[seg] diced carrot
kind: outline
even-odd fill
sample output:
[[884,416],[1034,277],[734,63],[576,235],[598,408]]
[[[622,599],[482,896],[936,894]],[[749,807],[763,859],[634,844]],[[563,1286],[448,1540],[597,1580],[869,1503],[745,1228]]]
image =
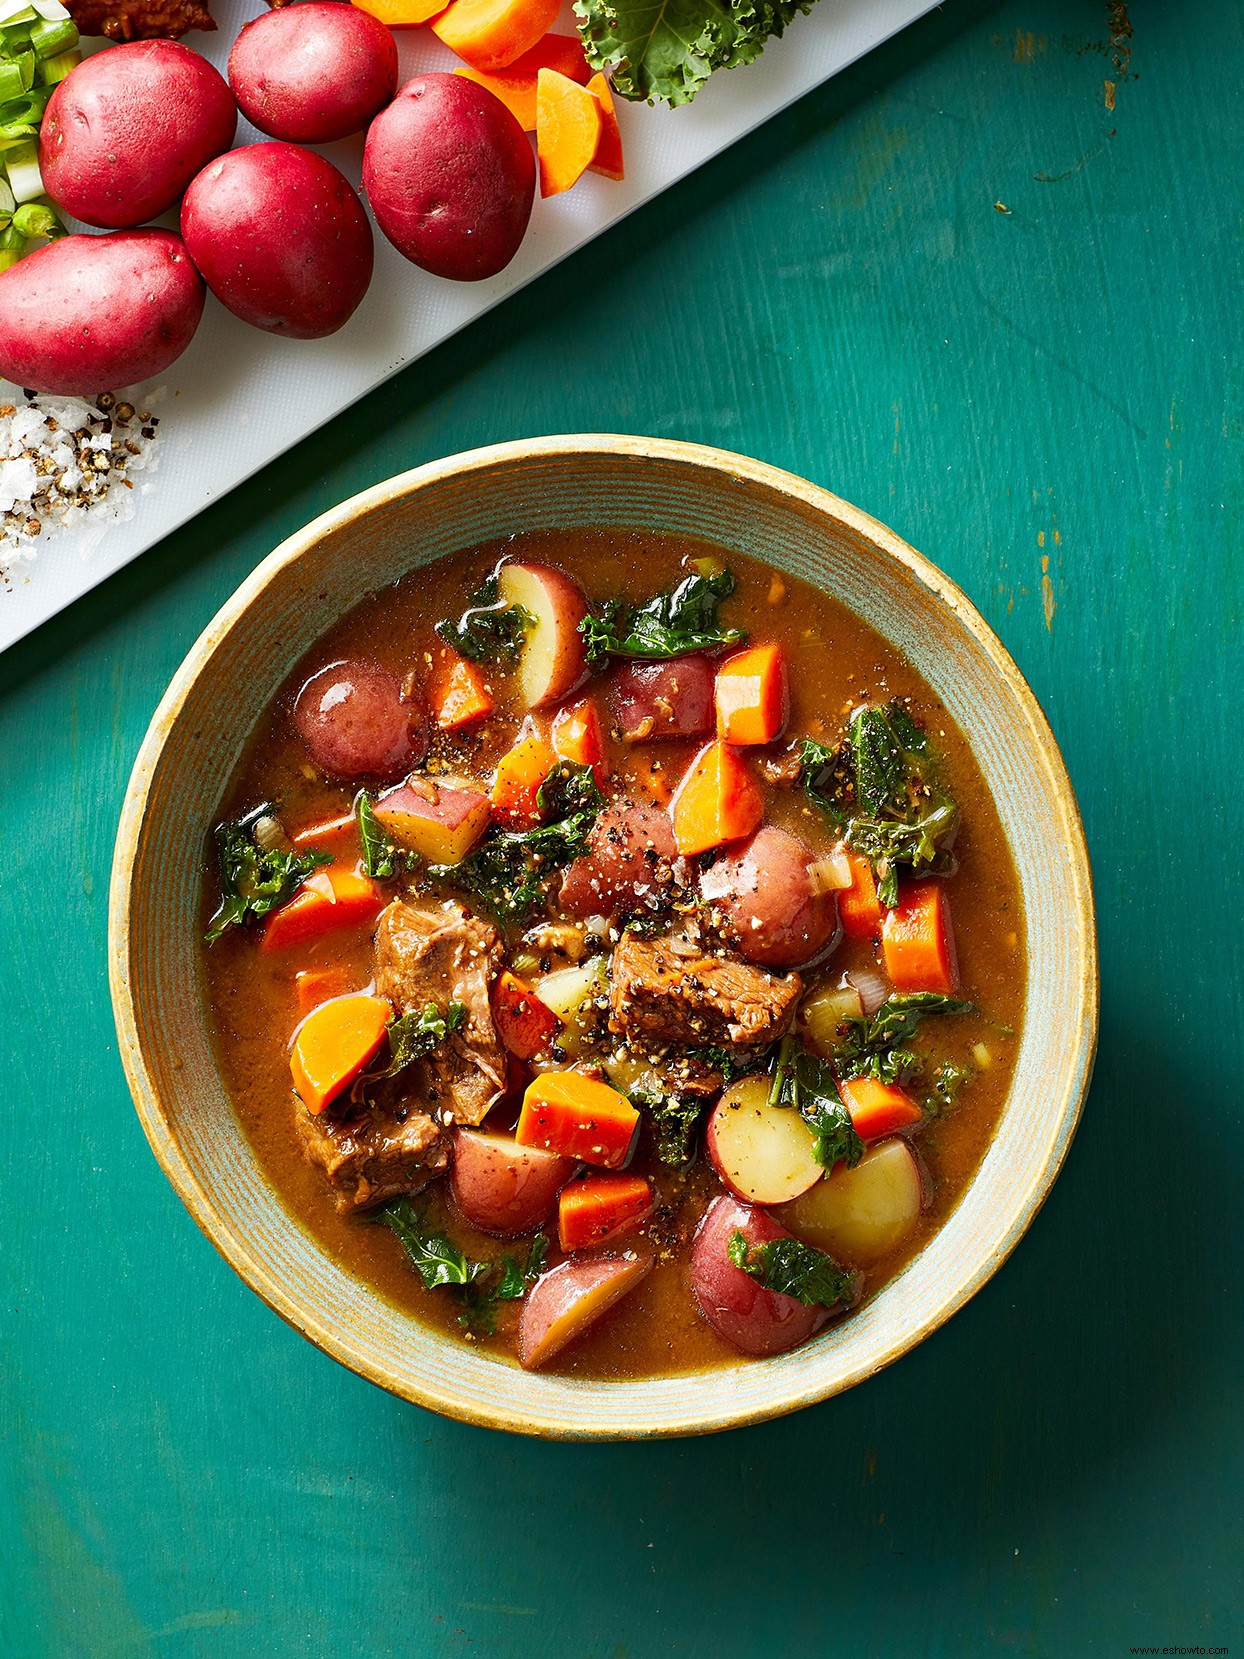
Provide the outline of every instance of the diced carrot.
[[557,755],[545,740],[527,726],[517,742],[498,762],[491,789],[492,816],[510,827],[520,829],[534,828],[542,820],[537,798],[538,790],[548,774],[557,764]]
[[881,929],[882,913],[875,880],[869,861],[857,851],[843,847],[850,868],[853,884],[848,888],[839,890],[837,895],[840,921],[845,936],[858,939],[874,939]]
[[589,1176],[563,1188],[559,1198],[559,1242],[563,1251],[569,1252],[598,1246],[632,1230],[651,1214],[654,1202],[651,1186],[645,1177],[625,1175]]
[[507,970],[503,970],[495,983],[492,1000],[494,1021],[501,1040],[510,1053],[525,1061],[546,1052],[555,1040],[562,1027],[561,1019],[543,1003],[528,984]]
[[765,744],[775,740],[785,725],[789,711],[789,692],[784,652],[779,644],[762,644],[745,649],[728,657],[718,670],[715,686],[717,736],[735,745]]
[[603,785],[610,776],[604,737],[595,699],[590,696],[559,710],[553,720],[551,733],[553,749],[560,758],[579,764],[592,767],[598,784]]
[[458,68],[455,73],[485,87],[510,109],[524,131],[535,132],[537,121],[537,76],[540,68],[551,68],[581,84],[588,84],[591,74],[579,36],[549,34],[506,69],[491,73],[469,67]]
[[908,884],[900,889],[898,906],[886,913],[881,929],[885,969],[895,989],[902,992],[926,991],[954,996],[959,986],[958,965],[948,902],[943,885],[938,879]]
[[360,850],[357,821],[354,814],[350,813],[333,819],[313,822],[293,832],[290,837],[291,844],[299,850],[312,849],[331,852],[337,857],[344,855],[357,856]]
[[472,67],[489,72],[505,69],[538,44],[554,23],[560,9],[560,0],[454,0],[441,14],[433,18],[431,28],[441,41]]
[[483,666],[462,657],[450,650],[444,650],[431,690],[430,699],[433,714],[439,728],[446,731],[461,729],[487,717],[493,711],[494,701]]
[[625,1096],[605,1084],[574,1070],[539,1074],[525,1092],[515,1136],[520,1144],[538,1146],[601,1167],[617,1169],[626,1161],[640,1114]]
[[589,167],[596,153],[602,126],[602,108],[597,98],[584,87],[552,69],[540,69],[537,83],[537,153],[539,161],[541,196],[547,198],[569,189]]
[[317,871],[302,884],[291,899],[267,916],[260,939],[260,949],[267,951],[284,950],[320,937],[332,931],[369,922],[377,916],[384,905],[385,898],[379,887],[365,876],[337,865]]
[[764,810],[763,796],[744,759],[729,745],[719,740],[708,744],[692,762],[675,795],[670,809],[678,852],[687,857],[750,834],[760,825]]
[[295,1089],[310,1112],[318,1114],[353,1082],[377,1053],[385,1040],[386,1025],[393,1011],[386,999],[361,993],[327,1002],[310,1013],[297,1029],[291,1054],[291,1071]]
[[865,1141],[873,1141],[912,1125],[923,1116],[922,1108],[900,1087],[883,1083],[873,1078],[862,1077],[841,1082],[838,1089],[850,1113],[855,1131]]
[[603,74],[597,73],[587,83],[588,89],[599,101],[601,112],[601,125],[596,150],[589,166],[590,170],[616,181],[624,180],[624,167],[621,135],[609,82]]
[[444,9],[444,0],[353,0],[354,4],[374,17],[388,28],[403,28],[419,26],[428,22]]
[[346,993],[350,989],[351,976],[342,968],[300,971],[294,976],[300,1016],[304,1016],[323,1003]]

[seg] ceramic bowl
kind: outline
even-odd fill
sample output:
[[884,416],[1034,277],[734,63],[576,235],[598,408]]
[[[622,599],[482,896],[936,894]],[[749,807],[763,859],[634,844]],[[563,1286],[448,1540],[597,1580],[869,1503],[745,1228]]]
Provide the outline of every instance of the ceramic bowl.
[[[228,601],[189,653],[159,706],[135,764],[120,825],[111,885],[110,974],[122,1059],[144,1128],[161,1165],[199,1226],[248,1284],[285,1319],[334,1358],[404,1398],[476,1424],[565,1438],[637,1438],[705,1432],[767,1419],[845,1390],[903,1355],[959,1309],[1009,1255],[1040,1207],[1066,1154],[1087,1088],[1096,1041],[1098,988],[1090,871],[1075,798],[1048,723],[1013,661],[963,593],[887,528],[828,492],[759,462],[697,446],[627,437],[584,436],[505,444],[434,462],[374,487],[319,518],[273,552]],[[294,1220],[268,1185],[231,1109],[212,1054],[197,945],[204,834],[250,730],[293,665],[331,624],[366,595],[440,555],[525,529],[600,525],[688,533],[747,551],[832,593],[907,655],[964,730],[997,803],[1023,888],[1030,985],[1014,1080],[993,1142],[959,1204],[921,1254],[861,1310],[788,1355],[695,1373],[623,1383],[523,1373],[413,1322],[338,1266]]]

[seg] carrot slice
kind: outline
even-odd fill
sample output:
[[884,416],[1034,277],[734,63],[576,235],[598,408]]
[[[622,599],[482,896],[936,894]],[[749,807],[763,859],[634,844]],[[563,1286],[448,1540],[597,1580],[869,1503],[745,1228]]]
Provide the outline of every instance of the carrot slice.
[[403,28],[419,26],[428,22],[444,9],[443,0],[352,0],[354,4],[374,17],[388,28]]
[[610,1175],[588,1177],[563,1187],[559,1199],[559,1242],[563,1251],[569,1252],[593,1247],[614,1239],[632,1230],[651,1214],[654,1204],[652,1189],[647,1179],[641,1176]]
[[862,1077],[839,1083],[839,1091],[850,1113],[855,1131],[865,1141],[876,1140],[916,1123],[923,1115],[922,1108],[900,1087],[883,1083],[873,1078]]
[[609,82],[603,74],[597,73],[587,83],[588,90],[598,99],[601,111],[601,125],[597,147],[588,169],[618,182],[625,178],[621,135]]
[[538,44],[554,23],[560,9],[560,0],[454,0],[430,25],[442,42],[473,68],[489,72],[505,69]]
[[485,87],[503,102],[519,122],[524,131],[535,132],[537,121],[537,78],[539,68],[551,68],[581,84],[588,84],[591,74],[579,36],[549,34],[506,69],[491,73],[469,67],[458,68],[455,73]]
[[719,668],[715,684],[717,736],[735,745],[756,745],[772,742],[785,726],[789,710],[789,692],[784,654],[779,644],[763,644],[732,654]]
[[538,1146],[594,1165],[616,1169],[625,1163],[639,1118],[639,1112],[622,1093],[577,1071],[543,1073],[535,1078],[525,1092],[515,1136],[520,1144]]
[[385,898],[379,887],[367,877],[339,866],[332,866],[316,872],[301,885],[291,899],[270,914],[265,921],[259,944],[263,951],[284,950],[320,937],[327,933],[373,920],[384,906]]
[[430,702],[438,727],[442,730],[457,730],[475,723],[491,714],[494,707],[494,700],[482,666],[448,650],[442,652],[439,670],[431,689]]
[[295,848],[305,849],[309,848],[331,852],[336,856],[352,854],[356,856],[360,850],[357,822],[355,815],[351,813],[333,819],[313,822],[293,832],[290,837],[291,843]]
[[300,1016],[304,1016],[325,1002],[344,994],[349,990],[351,977],[343,968],[300,971],[294,976]]
[[763,796],[744,759],[727,744],[719,740],[707,745],[692,763],[673,798],[671,813],[675,839],[679,852],[687,857],[750,834],[760,825],[764,810]]
[[867,859],[850,848],[842,847],[852,875],[852,886],[837,892],[839,915],[843,931],[847,937],[859,939],[874,939],[881,928],[882,913],[872,869]]
[[540,824],[542,814],[537,799],[537,793],[545,778],[557,763],[557,756],[546,742],[528,727],[517,743],[498,761],[491,789],[493,817],[513,828],[528,829]]
[[603,732],[595,700],[590,696],[574,704],[560,709],[553,720],[551,734],[553,747],[559,757],[577,764],[592,767],[598,784],[603,785],[610,776]]
[[528,1060],[541,1053],[546,1052],[562,1028],[562,1020],[543,1003],[529,985],[508,970],[503,970],[496,982],[493,992],[493,1015],[498,1033],[505,1047],[519,1059]]
[[298,1027],[291,1054],[291,1072],[297,1093],[310,1111],[317,1115],[353,1082],[381,1048],[392,1009],[387,999],[362,994],[335,999],[318,1007]]
[[959,988],[959,974],[948,901],[942,882],[931,880],[901,887],[898,906],[886,913],[881,930],[885,970],[896,990],[904,992],[929,991],[953,996]]
[[541,195],[546,198],[563,192],[571,187],[589,167],[596,153],[602,125],[601,104],[591,92],[553,69],[540,69],[537,83],[537,154],[539,159]]

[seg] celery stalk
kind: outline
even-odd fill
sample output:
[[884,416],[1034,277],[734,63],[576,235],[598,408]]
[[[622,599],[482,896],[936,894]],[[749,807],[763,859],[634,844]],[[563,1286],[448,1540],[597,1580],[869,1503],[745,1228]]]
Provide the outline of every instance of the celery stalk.
[[[46,87],[53,87],[65,78],[81,61],[81,54],[76,44],[66,50],[39,62],[36,72],[37,82]],[[77,37],[75,29],[75,42]]]
[[51,239],[63,233],[63,227],[50,203],[44,200],[27,202],[17,206],[12,216],[12,227],[26,238],[38,237]]
[[7,152],[6,161],[9,184],[17,204],[35,200],[45,193],[38,162],[38,146],[34,140],[28,140]]
[[0,104],[19,97],[24,90],[20,68],[17,63],[10,61],[0,62]]

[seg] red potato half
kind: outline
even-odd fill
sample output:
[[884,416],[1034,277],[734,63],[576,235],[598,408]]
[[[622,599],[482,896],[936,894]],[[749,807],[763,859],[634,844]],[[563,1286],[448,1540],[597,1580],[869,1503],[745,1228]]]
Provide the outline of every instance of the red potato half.
[[365,10],[334,0],[301,0],[300,4],[280,7],[247,23],[237,36],[228,61],[228,79],[243,114],[261,131],[279,139],[305,143],[326,143],[363,130],[397,91],[398,53],[391,32]]
[[822,955],[839,930],[835,894],[822,888],[814,878],[812,853],[798,837],[780,828],[765,825],[735,850],[716,860],[700,877],[701,896],[711,901],[736,938],[739,953],[750,962],[772,968],[789,968],[803,965]]
[[579,628],[588,611],[582,591],[567,575],[551,566],[510,563],[498,572],[501,595],[506,604],[519,606],[535,620],[525,637],[517,675],[520,695],[527,709],[539,709],[560,701],[577,687],[586,674],[586,648]]
[[722,1181],[740,1197],[765,1206],[783,1203],[810,1189],[825,1173],[813,1154],[815,1139],[795,1109],[769,1106],[770,1079],[760,1075],[740,1079],[725,1091],[707,1122],[706,1143],[709,1159]]
[[715,671],[712,664],[702,654],[691,654],[663,662],[629,663],[618,670],[610,690],[611,705],[620,735],[627,741],[694,738],[706,735],[713,727]]
[[134,227],[172,208],[199,170],[234,143],[238,109],[224,78],[198,53],[172,40],[154,39],[123,43],[87,57],[55,88],[40,129],[39,158],[45,189],[55,204],[85,223],[106,228]]
[[705,1213],[692,1244],[690,1274],[693,1297],[702,1316],[726,1340],[745,1354],[759,1356],[784,1353],[806,1341],[827,1321],[832,1310],[804,1304],[784,1294],[767,1290],[731,1261],[727,1251],[732,1234],[739,1230],[751,1247],[790,1235],[764,1212],[725,1195],[714,1200]]
[[667,869],[678,855],[668,814],[649,804],[624,802],[603,809],[589,835],[588,851],[569,866],[563,879],[559,902],[573,916],[609,915],[633,911],[659,892],[662,865]]
[[430,73],[417,76],[401,88],[393,102],[375,118],[368,132],[363,159],[363,186],[381,231],[407,259],[435,275],[454,280],[481,280],[495,275],[511,262],[524,236],[534,200],[536,165],[532,147],[517,120],[496,97],[479,85],[455,74]]
[[293,724],[315,764],[330,777],[345,781],[371,779],[386,781],[408,770],[420,760],[427,749],[421,711],[404,701],[396,678],[370,661],[344,660],[329,665],[312,675],[301,688],[293,709]]
[[181,227],[189,252],[212,292],[230,311],[254,327],[291,338],[316,339],[337,332],[355,311],[370,285],[374,255],[372,232],[361,202],[343,175],[321,155],[294,144],[267,142],[244,147],[209,163],[191,183],[182,204]]
[[39,392],[86,396],[127,386],[164,372],[190,344],[202,316],[205,289],[181,239],[167,230],[147,229],[100,235],[69,235],[42,247],[0,275],[0,377]]
[[893,1138],[870,1147],[853,1169],[840,1164],[818,1184],[777,1211],[778,1219],[796,1238],[861,1268],[877,1261],[902,1244],[915,1230],[925,1203],[924,1180],[915,1153],[903,1138]]
[[520,1361],[525,1369],[535,1369],[549,1361],[648,1276],[654,1263],[651,1255],[627,1254],[564,1263],[542,1276],[525,1299],[519,1330]]
[[538,1147],[522,1146],[512,1139],[460,1128],[455,1135],[450,1183],[453,1200],[466,1221],[481,1231],[500,1236],[515,1236],[532,1230],[548,1219],[560,1190],[577,1169],[575,1162]]
[[487,830],[490,813],[488,798],[478,791],[444,785],[421,776],[382,795],[373,806],[377,818],[393,840],[433,864],[457,864],[464,859]]

